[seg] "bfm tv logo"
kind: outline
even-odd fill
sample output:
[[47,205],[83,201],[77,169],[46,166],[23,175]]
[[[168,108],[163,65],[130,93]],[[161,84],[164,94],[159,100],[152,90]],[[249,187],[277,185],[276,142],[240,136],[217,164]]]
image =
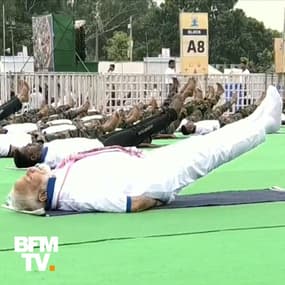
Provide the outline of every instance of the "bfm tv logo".
[[[49,239],[44,236],[34,236],[26,237],[22,236],[18,236],[14,238],[14,251],[20,253],[22,258],[25,259],[25,267],[26,271],[32,271],[32,261],[34,260],[38,270],[41,271],[46,271],[47,269],[50,256],[51,252],[55,253],[58,252],[58,237],[53,236]],[[49,268],[50,271],[55,271],[55,265],[50,265]],[[34,248],[39,248],[39,253],[34,253]],[[45,253],[42,256],[41,253]]]

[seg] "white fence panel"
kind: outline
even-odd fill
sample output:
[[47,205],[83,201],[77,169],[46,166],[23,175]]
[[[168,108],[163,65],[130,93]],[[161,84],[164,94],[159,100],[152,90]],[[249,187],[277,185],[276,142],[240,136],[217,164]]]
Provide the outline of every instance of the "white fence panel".
[[[26,80],[34,92],[41,92],[47,103],[57,105],[74,103],[75,106],[81,106],[88,98],[93,109],[102,110],[110,112],[118,108],[131,106],[140,102],[147,103],[153,96],[160,105],[167,96],[166,92],[165,75],[161,74],[124,74],[70,73],[2,73],[0,76],[0,99],[2,104],[9,100],[13,92],[18,93],[17,87],[20,80]],[[238,99],[237,108],[247,105],[255,101],[266,89],[268,85],[272,84],[277,87],[281,95],[285,98],[285,75],[267,74],[233,75],[222,75],[195,75],[199,86],[205,93],[209,85],[213,85],[217,82],[221,83],[225,90],[224,100],[228,100],[235,92],[238,93]],[[187,81],[189,77],[179,75],[180,86],[183,86]]]

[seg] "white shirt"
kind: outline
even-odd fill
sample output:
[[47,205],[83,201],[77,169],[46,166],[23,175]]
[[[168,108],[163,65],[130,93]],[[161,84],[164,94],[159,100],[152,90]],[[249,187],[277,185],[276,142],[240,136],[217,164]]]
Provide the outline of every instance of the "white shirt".
[[[56,170],[56,180],[54,189],[54,193],[52,201],[52,209],[82,211],[94,211],[127,212],[127,197],[135,188],[138,183],[136,171],[139,171],[138,167],[140,158],[131,156],[123,152],[117,151],[103,153],[82,159],[76,162],[69,168],[69,164],[62,168]],[[125,168],[125,165],[132,165],[132,168],[129,167]],[[124,171],[130,172],[128,176]]]
[[37,109],[41,107],[45,102],[45,99],[43,94],[39,92],[34,92],[30,94],[30,99],[29,103],[30,109]]
[[10,124],[3,127],[5,129],[9,132],[7,133],[27,133],[38,130],[37,125],[38,124],[30,123],[19,123],[17,124]]
[[[220,124],[218,120],[202,120],[204,121],[199,121],[193,124],[196,126],[195,133],[197,135],[204,135],[219,129],[220,128]],[[181,128],[182,126],[187,124],[188,121],[185,117],[181,122],[179,126],[176,131],[181,131]]]
[[67,119],[55,119],[57,120],[52,120],[47,122],[46,124],[49,126],[64,125],[71,125],[73,124],[71,120]]
[[42,130],[43,133],[46,134],[51,134],[64,131],[71,130],[76,130],[76,126],[68,124],[64,124],[60,125],[56,125],[48,127]]
[[102,143],[98,139],[78,138],[67,138],[65,139],[58,139],[44,144],[43,150],[42,152],[41,163],[44,163],[50,166],[50,168],[55,168],[62,160],[66,159],[71,155],[78,154],[76,153],[92,150],[92,149],[104,147]]
[[105,117],[104,116],[100,114],[96,114],[94,115],[90,115],[82,117],[81,120],[82,121],[85,123],[86,122],[94,120],[101,120]]
[[175,69],[168,67],[165,72],[165,83],[168,84],[173,84],[173,78],[174,78],[178,77],[176,75]]
[[9,152],[11,144],[12,145],[16,147],[22,147],[32,142],[31,135],[23,133],[8,133],[6,134],[0,134],[0,157],[7,157],[7,156]]
[[199,121],[193,124],[196,126],[195,134],[200,135],[204,135],[219,129],[220,128],[220,124],[218,120],[202,120],[204,121]]

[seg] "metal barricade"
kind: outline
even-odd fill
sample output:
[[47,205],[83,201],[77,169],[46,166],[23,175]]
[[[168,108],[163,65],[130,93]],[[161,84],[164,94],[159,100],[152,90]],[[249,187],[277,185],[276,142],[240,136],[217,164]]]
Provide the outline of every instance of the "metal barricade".
[[[32,90],[36,92],[41,92],[47,104],[51,105],[74,104],[75,107],[81,105],[88,99],[93,109],[102,110],[108,113],[122,107],[126,108],[140,102],[147,103],[153,96],[160,105],[167,96],[165,80],[165,75],[161,74],[116,74],[80,73],[8,73],[4,74],[0,74],[0,89],[1,93],[0,98],[2,104],[9,100],[13,91],[17,93],[17,87],[20,80],[26,80]],[[269,74],[228,75],[223,74],[219,75],[194,75],[198,86],[205,94],[209,85],[213,85],[217,82],[221,83],[225,90],[223,101],[229,100],[234,93],[238,93],[238,102],[233,110],[243,107],[254,102],[267,88],[271,84],[276,86],[283,97],[285,96],[285,75]],[[177,75],[181,87],[188,81],[188,76]]]

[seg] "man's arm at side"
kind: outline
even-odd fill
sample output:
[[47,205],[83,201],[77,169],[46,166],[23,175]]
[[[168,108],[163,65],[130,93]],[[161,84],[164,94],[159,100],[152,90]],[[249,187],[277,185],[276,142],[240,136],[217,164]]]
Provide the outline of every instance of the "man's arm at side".
[[152,208],[160,206],[163,204],[162,202],[156,199],[151,198],[142,196],[139,196],[135,197],[131,197],[131,212],[138,212],[146,210]]

